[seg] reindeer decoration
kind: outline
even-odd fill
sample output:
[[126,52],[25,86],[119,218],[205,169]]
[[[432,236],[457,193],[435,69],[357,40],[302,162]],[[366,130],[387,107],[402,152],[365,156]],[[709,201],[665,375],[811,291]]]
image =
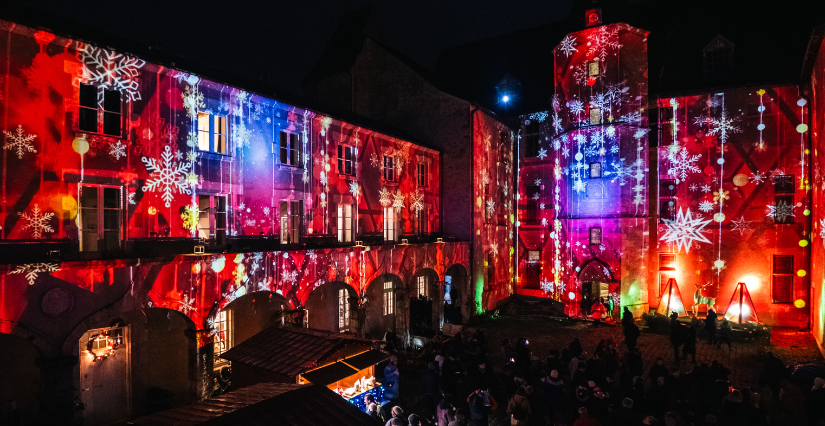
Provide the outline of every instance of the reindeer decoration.
[[707,297],[701,295],[701,290],[702,290],[709,286],[709,284],[705,284],[704,286],[696,286],[696,290],[693,297],[694,305],[693,303],[692,310],[695,317],[698,313],[698,307],[702,304],[706,304],[708,309],[712,309],[715,305],[715,298]]

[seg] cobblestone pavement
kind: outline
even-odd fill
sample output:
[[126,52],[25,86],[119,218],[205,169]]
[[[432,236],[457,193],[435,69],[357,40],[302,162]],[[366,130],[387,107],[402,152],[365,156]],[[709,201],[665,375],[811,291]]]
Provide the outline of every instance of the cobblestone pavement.
[[[600,340],[612,335],[619,344],[620,354],[624,354],[622,327],[615,325],[604,325],[595,328],[591,322],[552,319],[546,316],[503,316],[496,319],[487,319],[482,325],[465,326],[465,336],[470,336],[477,328],[482,328],[489,339],[488,352],[494,365],[503,365],[499,348],[503,339],[508,338],[511,342],[520,337],[528,338],[533,354],[544,360],[550,349],[560,349],[567,346],[576,336],[580,339],[585,350],[591,354]],[[732,350],[707,344],[704,330],[699,336],[696,356],[697,362],[710,362],[716,359],[731,371],[730,380],[734,387],[744,387],[755,386],[762,367],[764,354],[768,349],[788,365],[805,362],[824,362],[811,333],[796,330],[774,328],[770,343],[766,339],[754,342],[734,342]],[[668,334],[654,334],[643,329],[638,344],[643,355],[645,372],[659,356],[664,359],[666,365],[672,372],[675,367],[686,373],[693,369],[693,364],[683,361],[676,365]],[[780,404],[780,413],[773,424],[793,424],[805,422],[801,408],[810,385],[795,384],[786,381],[783,385],[785,397]],[[490,425],[508,425],[509,421],[502,408],[491,417]],[[414,411],[419,405],[414,396],[409,394],[406,404]],[[407,389],[413,394],[418,391],[416,384],[410,383]]]

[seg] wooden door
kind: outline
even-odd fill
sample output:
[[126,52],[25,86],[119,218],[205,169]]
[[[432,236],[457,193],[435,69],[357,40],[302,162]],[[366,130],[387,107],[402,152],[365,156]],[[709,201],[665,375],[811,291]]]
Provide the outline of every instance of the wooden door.
[[[81,400],[85,406],[83,413],[85,425],[92,426],[106,425],[119,420],[127,419],[131,414],[130,381],[130,355],[128,327],[91,330],[84,334],[79,342],[79,357]],[[104,331],[119,344],[103,359],[87,352],[88,342],[93,339],[92,349],[94,354],[105,355],[107,351],[101,350],[106,344],[106,337],[101,335]]]

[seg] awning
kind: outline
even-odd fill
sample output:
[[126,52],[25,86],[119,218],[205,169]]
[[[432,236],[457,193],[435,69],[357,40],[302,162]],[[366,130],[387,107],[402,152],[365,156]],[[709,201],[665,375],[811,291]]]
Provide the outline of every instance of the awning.
[[384,353],[377,349],[373,349],[368,351],[343,360],[343,362],[359,370],[362,370],[366,368],[377,364],[390,358],[390,355]]
[[353,368],[341,362],[336,362],[303,374],[302,377],[311,383],[325,386],[333,383],[337,381],[356,374],[359,370]]

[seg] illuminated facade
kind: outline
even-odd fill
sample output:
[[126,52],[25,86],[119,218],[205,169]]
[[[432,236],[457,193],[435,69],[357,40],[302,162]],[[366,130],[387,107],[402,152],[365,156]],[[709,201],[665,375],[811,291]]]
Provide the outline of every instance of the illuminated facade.
[[811,176],[810,180],[811,204],[811,226],[807,239],[810,243],[811,258],[810,281],[811,292],[809,306],[811,316],[810,327],[821,351],[825,351],[825,209],[820,208],[825,200],[825,181],[823,155],[825,151],[825,86],[825,45],[824,41],[825,31],[821,28],[814,32],[809,43],[803,76],[809,79],[804,90],[805,98],[809,100],[810,121],[808,121],[811,144],[809,159]]
[[[49,374],[43,389],[27,397],[15,396],[22,411],[32,418],[54,419],[72,416],[74,397],[86,405],[82,414],[91,425],[146,412],[149,388],[170,390],[179,404],[207,397],[221,384],[215,369],[223,364],[216,355],[273,324],[296,321],[306,326],[379,338],[389,330],[408,342],[411,334],[433,333],[444,321],[459,322],[475,309],[475,288],[470,286],[471,240],[442,237],[441,153],[437,150],[329,116],[118,52],[9,22],[0,22],[5,62],[1,78],[3,106],[2,245],[8,263],[0,267],[0,338],[20,354],[32,345],[54,368],[33,368],[34,357],[21,358],[19,372],[31,366],[30,384]],[[428,296],[431,308],[418,312],[409,299]],[[98,361],[107,366],[105,375],[93,369]],[[21,381],[9,381],[15,390],[27,388]],[[512,174],[512,159],[500,170]],[[505,130],[493,127],[497,138]]]

